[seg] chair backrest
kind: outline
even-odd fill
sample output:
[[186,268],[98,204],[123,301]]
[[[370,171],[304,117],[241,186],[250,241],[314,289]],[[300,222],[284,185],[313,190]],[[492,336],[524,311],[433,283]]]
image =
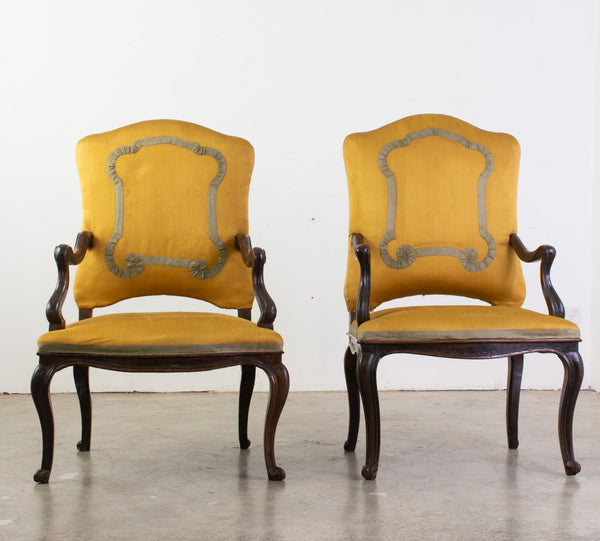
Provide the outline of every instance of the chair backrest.
[[[521,305],[525,295],[525,285],[519,260],[509,244],[509,234],[517,232],[516,209],[517,182],[520,153],[518,142],[510,135],[484,131],[455,118],[443,115],[426,114],[408,117],[370,132],[351,134],[344,141],[344,156],[348,180],[350,205],[349,232],[362,234],[371,248],[371,309],[388,300],[419,294],[446,294],[477,298],[495,305]],[[350,244],[344,297],[349,310],[354,311],[359,280],[359,269]]]
[[251,308],[254,297],[250,271],[243,263],[239,254],[234,254],[236,233],[248,233],[248,192],[255,154],[250,143],[242,139],[225,135],[191,123],[169,120],[157,120],[138,123],[108,132],[89,136],[78,142],[76,153],[82,192],[83,229],[93,232],[94,244],[77,269],[74,287],[75,300],[81,309],[106,306],[127,298],[161,294],[183,296],[205,300],[223,308]]

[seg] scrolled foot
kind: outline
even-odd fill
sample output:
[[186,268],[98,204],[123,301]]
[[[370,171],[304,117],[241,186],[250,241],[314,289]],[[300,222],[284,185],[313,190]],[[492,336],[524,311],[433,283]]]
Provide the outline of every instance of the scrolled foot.
[[377,474],[378,468],[377,466],[373,466],[365,465],[362,469],[361,473],[364,479],[367,480],[375,480]]
[[564,464],[566,475],[570,476],[578,474],[581,470],[581,466],[578,462],[574,461],[570,461]]
[[351,442],[347,440],[344,444],[344,450],[347,452],[351,452],[355,451],[356,443],[351,443]]
[[251,443],[251,441],[247,438],[244,440],[240,441],[240,448],[244,450],[249,448]]
[[82,440],[77,443],[77,449],[80,451],[85,452],[90,450],[90,446],[89,443],[86,443]]
[[50,474],[50,470],[40,469],[38,470],[37,470],[33,477],[35,482],[42,484],[46,484],[49,482]]
[[281,481],[285,479],[286,475],[285,471],[282,468],[278,467],[274,467],[268,471],[268,476],[269,480],[276,481]]

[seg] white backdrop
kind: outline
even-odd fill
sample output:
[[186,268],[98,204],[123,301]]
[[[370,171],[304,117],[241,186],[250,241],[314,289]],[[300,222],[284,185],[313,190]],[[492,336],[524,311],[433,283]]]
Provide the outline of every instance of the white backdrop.
[[[186,120],[250,140],[256,151],[256,165],[251,188],[251,233],[254,244],[267,249],[266,281],[279,309],[276,328],[284,337],[293,390],[344,389],[342,358],[346,343],[347,318],[342,292],[345,267],[347,227],[347,195],[341,143],[348,133],[373,129],[404,116],[428,112],[451,114],[487,130],[510,132],[523,146],[519,193],[519,233],[529,248],[549,242],[559,250],[552,278],[571,318],[582,327],[586,388],[591,383],[591,251],[596,9],[594,0],[516,0],[332,1],[222,0],[118,1],[88,2],[61,0],[53,1],[11,2],[0,18],[0,114],[2,269],[0,392],[26,392],[35,363],[35,339],[48,328],[43,311],[57,278],[51,251],[57,243],[73,243],[81,222],[79,189],[73,147],[81,137],[146,119],[167,118]],[[506,361],[471,362],[399,356],[384,359],[379,372],[380,388],[501,388],[505,385]],[[93,390],[234,390],[238,384],[238,369],[192,375],[148,375],[93,372]],[[559,388],[563,372],[557,357],[538,355],[525,362],[524,387]],[[529,266],[527,307],[544,309],[536,266]],[[195,302],[160,298],[157,305],[161,309],[196,308]],[[53,390],[73,391],[69,372],[56,375]],[[132,310],[150,309],[150,304],[132,300],[123,307]],[[68,303],[64,314],[73,322],[76,310]],[[266,378],[259,378],[258,387],[266,390]],[[600,386],[600,366],[594,380]]]

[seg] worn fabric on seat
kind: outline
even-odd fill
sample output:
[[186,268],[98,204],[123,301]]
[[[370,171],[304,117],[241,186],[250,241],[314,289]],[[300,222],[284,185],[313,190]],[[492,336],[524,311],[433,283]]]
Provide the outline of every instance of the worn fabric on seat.
[[538,340],[580,340],[580,333],[576,324],[561,318],[547,315],[516,307],[504,306],[432,306],[416,307],[412,306],[382,310],[371,313],[371,319],[357,327],[355,320],[350,327],[350,333],[361,342],[383,343],[388,342],[398,343],[405,342],[468,340],[488,340],[492,341],[513,340],[519,341]]
[[179,355],[194,354],[279,353],[283,352],[283,339],[276,331],[256,326],[256,323],[238,317],[215,313],[168,312],[164,313],[129,313],[99,316],[68,324],[65,329],[49,332],[41,336],[38,341],[38,353],[72,353],[114,355]]

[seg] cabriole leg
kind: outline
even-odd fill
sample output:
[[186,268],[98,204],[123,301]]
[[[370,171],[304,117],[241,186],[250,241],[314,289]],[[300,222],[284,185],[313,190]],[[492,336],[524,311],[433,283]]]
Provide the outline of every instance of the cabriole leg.
[[511,449],[517,449],[519,444],[518,437],[518,427],[519,405],[523,367],[523,354],[508,357],[508,372],[507,385],[506,408],[506,423],[508,446]]
[[33,373],[31,383],[31,393],[41,423],[43,449],[41,467],[34,475],[34,480],[39,483],[48,483],[53,461],[54,435],[54,427],[52,407],[50,397],[50,383],[54,374],[57,369],[56,365],[49,363],[39,363]]
[[91,434],[92,412],[91,398],[89,384],[89,367],[76,365],[73,368],[74,379],[79,400],[81,414],[82,430],[81,440],[77,444],[78,451],[89,451],[91,443]]
[[265,461],[269,479],[272,480],[283,480],[286,474],[284,470],[276,465],[274,452],[275,434],[278,421],[286,400],[289,388],[289,375],[285,366],[280,362],[266,363],[263,368],[268,377],[270,385],[270,394],[265,423],[264,438],[264,447]]
[[344,446],[345,451],[354,451],[356,446],[360,421],[360,397],[357,379],[356,366],[357,360],[357,356],[351,352],[350,348],[347,347],[344,358],[344,363],[345,375],[349,407],[349,421],[348,436]]
[[380,449],[380,413],[377,386],[376,375],[377,366],[380,359],[379,354],[363,346],[363,351],[359,354],[357,367],[358,377],[358,383],[363,405],[366,430],[366,462],[361,472],[363,477],[367,480],[374,480],[377,474]]
[[251,443],[247,436],[249,408],[254,387],[256,370],[255,366],[251,365],[241,365],[241,373],[242,371],[239,395],[239,412],[238,423],[239,443],[241,449],[247,449]]
[[574,459],[572,430],[574,410],[581,385],[583,377],[583,363],[580,355],[576,350],[558,354],[564,366],[564,377],[559,410],[558,429],[560,446],[565,472],[568,475],[574,475],[580,472],[581,468],[580,464]]

